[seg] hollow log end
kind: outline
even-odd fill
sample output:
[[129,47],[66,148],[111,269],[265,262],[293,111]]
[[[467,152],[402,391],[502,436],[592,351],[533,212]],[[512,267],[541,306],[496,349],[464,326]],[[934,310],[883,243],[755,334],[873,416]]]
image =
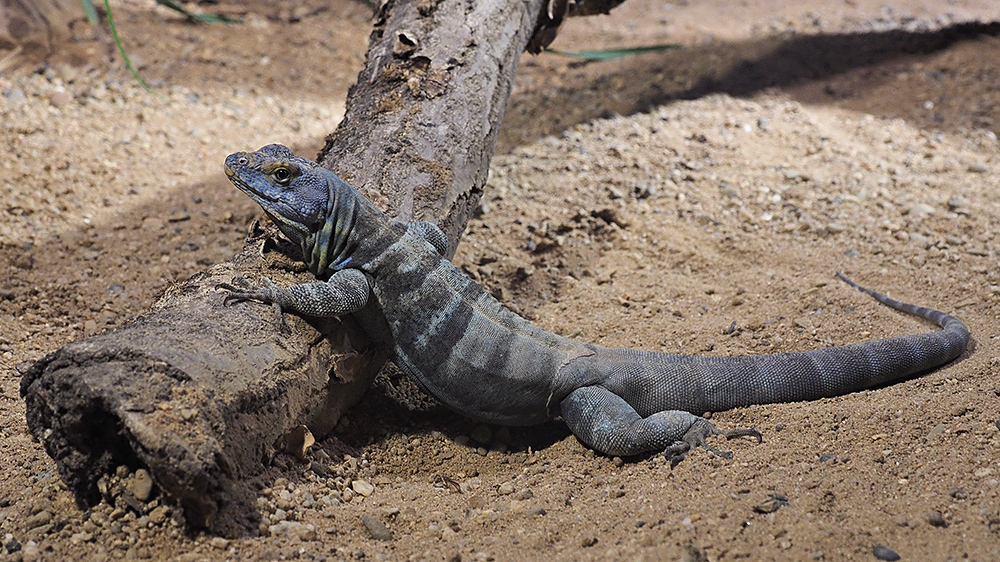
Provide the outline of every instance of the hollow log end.
[[[151,402],[168,381],[155,380],[164,376],[149,367],[155,363],[128,350],[110,349],[107,344],[86,340],[63,347],[26,367],[22,373],[21,394],[25,401],[28,427],[55,462],[60,475],[82,509],[90,508],[104,499],[97,482],[106,475],[114,474],[118,466],[126,466],[130,472],[142,468],[149,470],[158,486],[183,508],[185,518],[191,526],[230,536],[245,534],[257,526],[259,515],[253,504],[255,496],[249,486],[241,481],[218,441],[211,436],[211,427],[196,423],[182,435],[169,433]],[[123,391],[129,385],[140,388],[134,393]]]

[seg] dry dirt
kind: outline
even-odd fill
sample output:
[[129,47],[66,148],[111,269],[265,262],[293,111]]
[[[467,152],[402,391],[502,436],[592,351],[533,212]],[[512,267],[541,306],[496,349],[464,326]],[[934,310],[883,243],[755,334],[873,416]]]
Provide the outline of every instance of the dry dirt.
[[[610,16],[569,22],[554,47],[569,50],[675,42],[685,49],[589,65],[549,54],[524,59],[480,216],[470,224],[456,261],[516,309],[552,331],[602,344],[719,356],[802,350],[934,328],[882,307],[832,278],[835,269],[898,298],[954,312],[968,324],[975,341],[966,355],[945,368],[887,387],[815,402],[751,407],[713,415],[720,427],[758,427],[765,441],[719,443],[736,454],[728,461],[699,450],[672,471],[660,456],[621,460],[594,455],[557,423],[535,428],[480,427],[440,409],[410,412],[376,388],[306,462],[280,457],[258,504],[265,518],[258,536],[228,540],[184,531],[181,514],[153,492],[148,502],[77,509],[42,448],[27,433],[16,365],[141,313],[167,286],[235,253],[257,208],[226,183],[220,168],[225,154],[279,141],[311,156],[338,120],[347,88],[363,62],[370,14],[361,2],[215,5],[247,19],[241,26],[195,26],[140,1],[120,3],[119,24],[130,53],[162,97],[144,93],[83,25],[62,58],[85,66],[28,67],[0,77],[0,214],[0,473],[0,560],[76,559],[235,560],[395,560],[632,559],[659,560],[875,560],[879,545],[909,560],[999,560],[1000,546],[1000,361],[996,360],[1000,299],[1000,209],[995,172],[1000,168],[1000,70],[999,9],[988,1],[682,2],[631,0]],[[135,475],[121,474],[129,490],[145,496]],[[382,524],[393,538],[375,540]]]

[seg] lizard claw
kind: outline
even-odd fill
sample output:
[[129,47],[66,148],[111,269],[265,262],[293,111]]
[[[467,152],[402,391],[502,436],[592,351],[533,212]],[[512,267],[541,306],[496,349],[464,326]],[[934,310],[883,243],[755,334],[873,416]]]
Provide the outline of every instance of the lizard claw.
[[232,283],[220,283],[216,285],[216,290],[224,290],[229,292],[224,298],[223,305],[227,305],[231,302],[240,302],[248,300],[253,300],[268,304],[273,304],[272,293],[276,287],[267,276],[261,276],[261,286],[252,284],[245,276],[238,276],[233,278]]
[[280,321],[280,330],[282,334],[288,335],[291,331],[284,319],[282,307],[275,299],[274,295],[278,288],[267,276],[261,276],[261,285],[255,285],[242,275],[233,278],[232,283],[218,283],[215,289],[229,291],[222,302],[225,307],[231,302],[240,302],[252,300],[271,305]]
[[720,450],[707,443],[707,438],[714,435],[724,435],[728,440],[740,437],[755,437],[760,444],[763,436],[756,430],[751,428],[743,428],[728,430],[719,430],[706,419],[698,419],[688,430],[680,440],[667,447],[663,454],[669,461],[672,470],[679,462],[684,460],[689,452],[695,448],[700,447],[725,459],[733,459],[733,452]]
[[247,292],[252,286],[246,278],[242,276],[233,277],[232,283],[218,283],[215,287],[216,290],[224,290],[230,292],[224,297],[223,306],[227,305],[232,301],[240,302],[248,298],[242,294]]

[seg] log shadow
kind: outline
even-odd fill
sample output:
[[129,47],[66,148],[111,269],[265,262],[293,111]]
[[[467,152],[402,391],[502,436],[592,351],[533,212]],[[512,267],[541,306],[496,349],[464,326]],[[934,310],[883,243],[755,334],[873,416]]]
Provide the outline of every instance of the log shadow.
[[[984,49],[1000,51],[998,43],[978,41],[983,37],[1000,36],[1000,23],[970,22],[926,32],[895,30],[866,33],[824,34],[788,38],[774,37],[735,43],[714,43],[602,63],[568,63],[569,69],[562,77],[552,71],[561,65],[553,59],[523,59],[520,78],[504,118],[498,150],[501,154],[541,137],[555,134],[589,120],[648,111],[671,101],[695,99],[719,93],[746,98],[775,88],[807,104],[840,104],[886,117],[919,118],[926,100],[915,94],[913,83],[906,83],[905,102],[897,95],[886,101],[884,92],[878,92],[902,71],[915,70],[927,91],[944,88],[956,91],[983,90],[983,96],[1000,100],[993,83],[984,83],[983,75],[995,66],[993,57],[981,56]],[[1000,101],[975,104],[954,104],[947,113],[930,113],[922,125],[954,130],[1000,122]],[[942,76],[940,71],[922,69],[921,63],[950,48],[967,43],[974,46],[960,55],[969,65],[950,63],[949,68],[981,67],[982,71],[968,71],[959,76]]]

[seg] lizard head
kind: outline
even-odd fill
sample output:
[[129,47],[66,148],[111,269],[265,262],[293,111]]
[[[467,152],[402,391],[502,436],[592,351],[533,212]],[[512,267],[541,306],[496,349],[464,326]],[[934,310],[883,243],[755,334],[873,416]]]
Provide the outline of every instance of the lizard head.
[[[320,277],[329,272],[329,268],[338,269],[348,265],[353,247],[352,236],[358,212],[370,205],[355,189],[327,169],[312,161],[295,155],[285,146],[271,143],[254,152],[237,152],[228,156],[225,162],[225,172],[234,185],[258,203],[286,237],[301,247],[304,258],[311,271]],[[381,215],[376,209],[369,214]]]
[[322,228],[327,218],[331,201],[330,184],[328,180],[329,172],[314,162],[294,155],[286,146],[271,143],[254,152],[236,152],[227,157],[225,163],[226,175],[235,186],[255,200],[287,236],[296,242],[300,242],[311,234]]

